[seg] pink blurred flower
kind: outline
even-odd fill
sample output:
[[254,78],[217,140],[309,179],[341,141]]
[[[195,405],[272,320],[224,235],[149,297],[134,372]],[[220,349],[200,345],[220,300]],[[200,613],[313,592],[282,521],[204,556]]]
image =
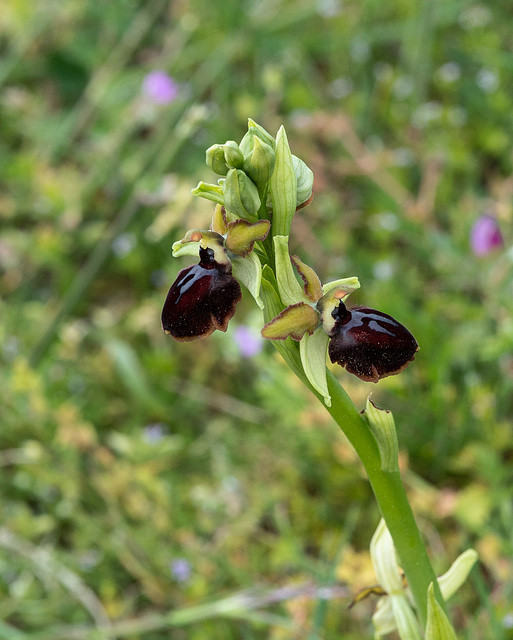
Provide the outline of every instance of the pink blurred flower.
[[243,325],[240,325],[235,328],[233,335],[236,344],[242,357],[249,358],[259,354],[263,347],[263,340],[259,333],[256,332]]
[[178,96],[178,86],[172,77],[163,71],[156,70],[151,72],[145,76],[142,85],[142,92],[149,100],[156,104],[164,105],[173,101]]
[[504,246],[503,237],[497,222],[495,218],[489,214],[484,214],[477,219],[472,227],[470,241],[473,252],[478,256],[483,256],[495,249]]

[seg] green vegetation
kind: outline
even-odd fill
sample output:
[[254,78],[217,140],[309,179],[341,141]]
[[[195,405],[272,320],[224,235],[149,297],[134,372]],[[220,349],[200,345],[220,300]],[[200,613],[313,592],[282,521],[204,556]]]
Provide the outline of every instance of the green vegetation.
[[[461,639],[513,639],[513,503],[511,499],[513,388],[512,210],[511,9],[507,3],[310,1],[182,2],[119,0],[103,2],[5,0],[0,13],[0,382],[2,389],[0,444],[0,640],[143,638],[148,640],[265,639],[351,640],[372,637],[373,597],[347,609],[354,592],[375,582],[368,546],[380,518],[367,479],[353,451],[321,404],[307,393],[268,343],[248,357],[239,346],[238,329],[261,330],[262,316],[247,291],[227,331],[193,343],[176,343],[161,331],[159,312],[178,270],[195,260],[171,258],[171,245],[189,229],[209,226],[213,207],[189,193],[201,179],[208,179],[204,149],[226,139],[240,140],[251,116],[274,135],[283,122],[293,152],[306,161],[315,173],[315,201],[295,216],[290,247],[326,281],[357,274],[362,286],[350,300],[391,314],[412,331],[422,348],[406,372],[372,386],[334,366],[333,372],[361,410],[370,391],[376,404],[393,410],[397,426],[402,475],[438,576],[470,545],[479,551],[480,563],[448,606]],[[505,244],[480,256],[471,249],[471,228],[485,212],[495,215]]]

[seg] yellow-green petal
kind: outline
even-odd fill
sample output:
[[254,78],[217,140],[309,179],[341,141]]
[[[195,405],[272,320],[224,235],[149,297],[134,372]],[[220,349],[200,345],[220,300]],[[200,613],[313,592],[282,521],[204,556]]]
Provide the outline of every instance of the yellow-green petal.
[[323,296],[323,289],[319,278],[314,269],[305,264],[298,256],[291,256],[291,260],[301,277],[304,283],[304,293],[312,302],[316,302]]
[[253,223],[243,219],[239,219],[229,223],[227,229],[225,242],[227,249],[239,256],[243,257],[249,254],[253,250],[254,242],[264,240],[267,236],[271,226],[269,220],[263,220]]
[[289,306],[277,316],[263,327],[261,333],[264,338],[275,340],[283,340],[290,336],[295,340],[300,340],[306,332],[313,333],[318,323],[319,319],[317,312],[308,304],[301,302],[294,305]]

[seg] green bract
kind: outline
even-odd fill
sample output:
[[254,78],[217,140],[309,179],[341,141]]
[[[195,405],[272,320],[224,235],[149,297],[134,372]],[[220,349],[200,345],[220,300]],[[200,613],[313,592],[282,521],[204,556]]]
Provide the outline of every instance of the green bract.
[[292,162],[296,179],[297,187],[296,202],[296,206],[299,206],[309,199],[312,193],[314,178],[313,172],[311,170],[301,159],[294,155],[292,155]]
[[274,171],[270,180],[270,191],[273,211],[272,230],[274,235],[278,235],[289,236],[292,219],[296,210],[297,202],[297,180],[293,164],[292,157],[285,130],[282,126],[277,134],[276,143],[276,161]]
[[398,451],[398,442],[394,419],[391,411],[378,408],[368,396],[366,407],[364,414],[373,433],[380,451],[382,470],[388,472],[399,472]]

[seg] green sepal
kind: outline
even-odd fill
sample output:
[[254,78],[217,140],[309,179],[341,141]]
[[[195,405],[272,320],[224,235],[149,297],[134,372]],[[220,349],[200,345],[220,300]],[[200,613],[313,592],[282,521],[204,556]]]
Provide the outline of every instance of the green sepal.
[[327,335],[322,329],[322,327],[318,327],[312,335],[305,333],[300,342],[300,356],[304,371],[311,385],[324,399],[326,406],[331,407],[331,397],[328,390],[326,374],[326,358],[329,339]]
[[273,210],[273,218],[272,223],[273,231],[273,235],[279,235],[288,236],[290,232],[291,224],[297,205],[297,181],[292,160],[292,156],[284,127],[282,126],[279,130],[276,139],[276,161],[274,171],[270,180],[270,191]]
[[381,469],[386,472],[399,472],[398,452],[399,448],[394,418],[391,411],[382,409],[376,406],[372,401],[370,394],[367,399],[366,407],[363,414],[366,419],[378,445],[381,458]]
[[405,595],[398,594],[389,596],[389,600],[392,608],[393,615],[397,628],[397,632],[401,640],[423,640],[418,622],[413,610]]
[[[264,303],[263,313],[265,322],[269,322],[283,310],[283,305],[280,298],[274,273],[268,265],[265,265],[262,270],[262,296]],[[290,338],[284,340],[277,340],[272,342],[273,345],[294,373],[303,381],[307,382],[303,369],[300,358],[298,343]]]
[[434,584],[431,582],[428,588],[427,595],[427,622],[426,627],[425,640],[457,640],[456,633],[443,609],[437,600],[434,591]]
[[311,169],[298,157],[292,154],[292,161],[296,178],[297,185],[296,202],[297,207],[308,200],[312,194],[314,179],[314,175]]
[[250,252],[246,257],[234,256],[231,259],[233,276],[242,284],[243,284],[255,300],[260,309],[264,309],[264,303],[260,295],[261,287],[262,269],[260,261],[255,252]]
[[264,240],[267,236],[271,226],[269,220],[263,220],[253,223],[243,219],[239,219],[227,225],[226,238],[225,244],[228,250],[237,255],[243,257],[252,252],[255,242]]
[[244,172],[238,169],[231,169],[227,175],[226,180],[222,181],[222,188],[224,195],[224,204],[227,211],[232,213],[239,217],[248,219],[255,221],[261,202],[256,185],[251,180]]
[[282,300],[285,305],[292,305],[301,301],[310,304],[310,300],[305,294],[303,288],[299,283],[292,267],[288,246],[288,236],[277,235],[273,237],[275,252],[276,274],[279,293]]
[[300,301],[299,303],[289,306],[264,326],[261,333],[264,338],[275,340],[284,340],[289,336],[298,341],[302,339],[306,332],[313,333],[319,322],[319,317],[316,311],[310,305]]
[[219,204],[224,205],[224,197],[223,188],[220,186],[207,183],[200,181],[197,186],[191,190],[191,194],[195,196],[199,196]]
[[404,593],[403,585],[399,567],[397,562],[395,549],[391,535],[386,525],[385,521],[381,519],[371,540],[370,547],[371,558],[374,570],[379,584],[389,595],[395,593]]
[[460,588],[467,578],[471,570],[478,558],[478,552],[471,548],[465,551],[457,557],[447,572],[438,578],[438,582],[443,598],[447,600]]
[[391,535],[383,518],[379,524],[371,540],[370,551],[372,562],[379,585],[387,592],[387,596],[380,599],[377,610],[372,619],[375,630],[375,637],[379,638],[396,629],[401,640],[422,640],[419,626],[407,597],[397,561],[395,549]]

